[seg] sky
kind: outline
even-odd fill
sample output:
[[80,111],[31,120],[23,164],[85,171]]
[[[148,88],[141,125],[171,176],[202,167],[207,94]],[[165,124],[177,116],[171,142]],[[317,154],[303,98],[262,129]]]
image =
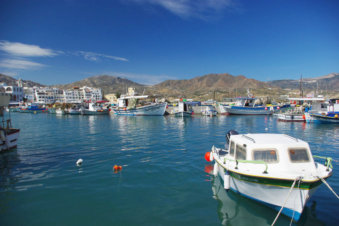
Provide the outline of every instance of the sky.
[[104,74],[126,78],[139,83],[151,85],[170,79],[188,79],[212,73],[228,73],[234,75],[241,75],[263,81],[286,79],[312,78],[339,71],[339,1],[333,0],[168,0],[0,0],[0,73],[49,85],[75,82],[91,76]]

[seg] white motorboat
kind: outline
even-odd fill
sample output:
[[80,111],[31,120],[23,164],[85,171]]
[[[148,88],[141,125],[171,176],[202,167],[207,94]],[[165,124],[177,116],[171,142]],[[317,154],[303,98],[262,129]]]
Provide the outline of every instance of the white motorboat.
[[101,106],[94,103],[89,103],[88,105],[88,109],[82,108],[81,110],[81,114],[84,115],[107,115],[109,114],[109,110],[107,109],[102,108]]
[[193,111],[192,107],[181,99],[178,104],[178,107],[174,113],[175,116],[178,117],[188,117],[192,116],[193,112]]
[[225,189],[230,189],[244,196],[265,204],[279,211],[298,222],[307,201],[324,179],[328,178],[332,175],[331,162],[332,158],[326,158],[326,165],[315,162],[308,143],[299,139],[282,134],[239,134],[235,131],[231,131],[226,136],[227,142],[225,149],[212,147],[212,151],[205,154],[206,161],[215,161],[213,172],[214,175],[219,175],[223,181]]
[[215,110],[213,106],[207,106],[201,111],[203,112],[201,112],[203,116],[212,116],[210,117],[215,116],[217,115],[217,111]]
[[65,113],[65,111],[63,109],[59,108],[55,110],[55,113],[58,115],[64,115]]
[[[19,137],[20,129],[12,128],[11,119],[6,119],[4,118],[4,114],[5,108],[9,106],[8,105],[10,100],[10,94],[2,93],[0,93],[0,115],[2,118],[2,123],[0,126],[0,152],[3,151],[11,149],[17,147],[17,142]],[[6,126],[5,124],[6,121]]]
[[118,107],[113,109],[114,113],[118,115],[139,116],[162,116],[164,115],[166,110],[167,104],[166,102],[149,102],[141,101],[146,99],[149,97],[146,95],[135,95],[135,89],[131,88],[129,88],[128,94],[125,95],[121,95],[118,99]]

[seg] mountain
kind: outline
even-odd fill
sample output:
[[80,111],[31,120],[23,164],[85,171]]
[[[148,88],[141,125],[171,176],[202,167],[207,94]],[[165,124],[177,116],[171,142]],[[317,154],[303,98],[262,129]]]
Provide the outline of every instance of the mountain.
[[210,74],[193,78],[188,80],[168,80],[153,86],[150,89],[155,91],[160,94],[181,97],[185,97],[210,96],[206,98],[215,98],[211,95],[221,95],[224,97],[229,96],[242,95],[246,94],[246,89],[257,90],[266,89],[272,87],[268,84],[254,79],[245,78],[247,77],[241,75],[237,76],[233,76],[227,73],[225,74]]
[[105,75],[97,75],[99,76],[95,76],[84,79],[83,80],[68,84],[64,85],[58,85],[54,86],[63,89],[70,89],[74,87],[79,87],[86,86],[98,88],[101,88],[104,95],[110,93],[122,93],[122,94],[126,93],[127,88],[130,87],[134,87],[139,92],[143,92],[144,88],[146,88],[146,86],[141,84],[136,83],[127,79],[122,78],[113,76]]
[[[10,86],[16,86],[17,84],[17,80],[14,78],[10,76],[5,75],[0,73],[0,83],[5,83]],[[39,87],[43,87],[44,85],[28,80],[22,80],[23,86],[26,87],[31,87],[35,86]]]
[[[308,90],[306,89],[313,90],[317,89],[321,90],[325,90],[338,91],[339,89],[339,73],[332,73],[327,75],[319,77],[313,78],[307,78],[302,80],[302,85],[303,89]],[[300,80],[273,80],[275,81],[271,81],[267,82],[269,85],[282,88],[283,89],[299,89],[300,85]]]

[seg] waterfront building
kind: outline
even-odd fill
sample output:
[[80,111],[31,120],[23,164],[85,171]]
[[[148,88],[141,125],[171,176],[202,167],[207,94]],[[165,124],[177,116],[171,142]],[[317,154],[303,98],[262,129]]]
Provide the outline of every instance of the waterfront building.
[[23,101],[24,95],[22,84],[22,82],[20,78],[17,83],[17,86],[9,86],[5,83],[0,83],[0,89],[4,92],[11,95],[10,102],[11,103],[17,103]]

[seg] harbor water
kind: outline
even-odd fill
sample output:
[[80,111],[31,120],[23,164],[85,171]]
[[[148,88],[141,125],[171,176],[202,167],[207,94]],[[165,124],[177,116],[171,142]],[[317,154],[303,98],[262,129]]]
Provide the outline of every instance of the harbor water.
[[[214,145],[221,147],[225,145],[225,135],[228,130],[233,129],[241,133],[283,133],[309,142],[314,155],[328,156],[339,161],[339,126],[328,124],[312,124],[279,122],[273,116],[232,116],[177,118],[171,116],[157,117],[99,116],[36,114],[11,113],[12,125],[21,129],[17,148],[0,154],[0,225],[6,226],[17,225],[239,225],[271,225],[277,212],[261,204],[241,196],[231,191],[225,191],[219,178],[205,172],[212,166],[204,160],[204,154]],[[336,225],[339,220],[339,202],[325,185],[321,185],[309,201],[299,222],[292,225]],[[333,162],[333,176],[327,181],[338,194],[339,192],[339,162]],[[276,225],[289,225],[290,219],[281,215]],[[122,165],[122,170],[118,172],[113,171],[113,165]],[[76,161],[81,158],[83,162],[80,167],[76,166]]]

